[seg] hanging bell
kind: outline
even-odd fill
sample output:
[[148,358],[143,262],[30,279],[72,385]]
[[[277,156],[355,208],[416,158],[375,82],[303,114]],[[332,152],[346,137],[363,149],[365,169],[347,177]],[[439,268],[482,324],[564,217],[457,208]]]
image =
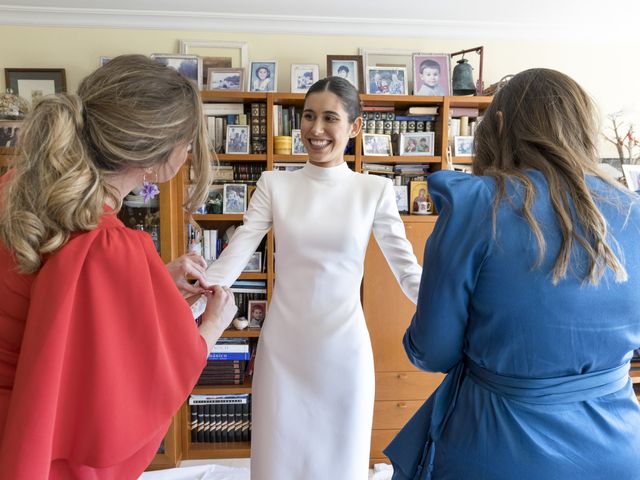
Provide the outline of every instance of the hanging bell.
[[464,57],[463,59],[457,61],[457,65],[454,67],[452,77],[452,83],[453,95],[474,95],[476,91],[475,83],[473,78],[472,67]]

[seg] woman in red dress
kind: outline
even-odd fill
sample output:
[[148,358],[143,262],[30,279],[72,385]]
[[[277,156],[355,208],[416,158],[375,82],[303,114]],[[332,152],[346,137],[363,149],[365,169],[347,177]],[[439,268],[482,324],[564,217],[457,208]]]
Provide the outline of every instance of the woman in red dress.
[[[154,456],[174,414],[190,392],[206,362],[207,354],[236,311],[231,293],[219,287],[205,293],[210,299],[200,327],[196,327],[191,311],[146,233],[128,229],[115,217],[125,195],[149,178],[163,182],[172,178],[184,162],[190,147],[197,180],[187,206],[199,205],[206,194],[210,177],[210,157],[198,89],[176,72],[143,56],[119,56],[84,79],[77,94],[63,94],[42,98],[24,125],[15,168],[0,181],[0,458],[2,479],[136,479]],[[196,260],[181,260],[170,269],[177,276],[198,264]]]

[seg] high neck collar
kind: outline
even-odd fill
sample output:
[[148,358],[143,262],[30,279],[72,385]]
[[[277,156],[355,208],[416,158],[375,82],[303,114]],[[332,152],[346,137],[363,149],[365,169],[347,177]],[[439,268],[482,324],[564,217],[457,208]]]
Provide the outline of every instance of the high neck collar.
[[351,172],[346,162],[342,162],[342,163],[336,166],[330,167],[324,167],[316,166],[308,161],[303,168],[304,173],[309,176],[315,179],[333,179],[342,176]]

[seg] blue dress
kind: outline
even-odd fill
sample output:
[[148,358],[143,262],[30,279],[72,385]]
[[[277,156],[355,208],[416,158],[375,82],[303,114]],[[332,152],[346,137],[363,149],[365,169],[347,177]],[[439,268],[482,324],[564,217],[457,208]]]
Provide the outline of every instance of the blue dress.
[[537,242],[520,211],[523,190],[515,181],[507,186],[508,199],[498,210],[495,235],[492,229],[492,207],[496,189],[494,179],[443,170],[429,176],[429,190],[440,217],[426,245],[417,311],[404,337],[404,347],[413,364],[426,371],[449,372],[444,382],[385,450],[395,467],[394,479],[550,480],[555,479],[640,479],[640,409],[627,373],[632,351],[640,346],[640,213],[638,197],[618,190],[591,176],[587,180],[612,235],[619,244],[630,280],[618,284],[609,269],[597,287],[579,280],[586,270],[584,253],[578,248],[573,253],[571,271],[554,287],[550,276],[562,238],[549,200],[547,182],[539,172],[528,172],[537,190],[533,211],[545,236],[547,249],[541,268],[532,269],[537,257]]

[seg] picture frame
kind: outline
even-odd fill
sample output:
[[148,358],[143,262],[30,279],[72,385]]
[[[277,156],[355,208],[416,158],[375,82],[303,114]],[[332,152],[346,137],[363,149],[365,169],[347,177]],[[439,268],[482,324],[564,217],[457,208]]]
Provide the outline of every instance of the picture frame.
[[409,195],[410,199],[410,214],[417,215],[428,215],[433,213],[432,204],[428,194],[428,188],[427,181],[410,181],[409,185],[410,193]]
[[439,53],[414,53],[412,57],[414,77],[413,79],[414,91],[414,95],[425,96],[450,96],[452,91],[451,76],[451,70],[450,66],[451,58],[449,54]]
[[18,132],[22,125],[22,120],[0,120],[0,148],[5,147],[15,147],[17,143],[18,137]]
[[258,273],[262,272],[262,252],[257,251],[252,254],[249,261],[242,271],[245,272],[253,272]]
[[413,91],[413,53],[415,50],[406,49],[384,48],[365,48],[361,47],[358,52],[363,58],[363,64],[366,69],[367,66],[390,67],[403,67],[407,69],[407,92]]
[[261,328],[267,313],[267,300],[249,300],[247,306],[247,318],[249,322],[249,328]]
[[291,155],[307,155],[308,153],[302,141],[301,136],[301,129],[291,129],[292,143],[292,150]]
[[227,125],[226,136],[225,153],[230,154],[249,154],[250,141],[249,130],[249,125]]
[[209,84],[208,77],[208,72],[209,68],[243,68],[246,73],[249,67],[248,43],[235,41],[187,40],[179,40],[179,50],[181,54],[194,54],[199,56],[202,60],[203,69],[201,83],[204,86]]
[[243,214],[246,210],[247,184],[223,184],[223,214]]
[[394,190],[396,199],[396,203],[398,208],[399,213],[409,213],[408,194],[408,189],[407,185],[394,185]]
[[392,156],[392,144],[390,135],[378,134],[364,133],[362,134],[363,142],[363,154],[367,156]]
[[155,53],[149,56],[156,61],[177,71],[185,77],[195,83],[200,88],[202,88],[202,60],[198,55],[175,54]]
[[365,93],[364,85],[365,85],[363,73],[363,59],[362,55],[327,55],[327,76],[338,76],[346,79],[361,93]]
[[629,189],[630,190],[635,192],[640,190],[640,165],[622,164],[621,166],[623,171],[625,180]]
[[311,86],[317,81],[319,80],[319,64],[291,64],[291,93],[306,93]]
[[5,68],[5,82],[6,88],[10,88],[14,93],[27,101],[31,108],[41,98],[47,95],[61,93],[66,91],[66,71],[62,68]]
[[400,133],[399,148],[399,155],[404,156],[434,156],[435,133],[432,131],[427,132],[404,132]]
[[474,136],[454,136],[454,156],[459,157],[470,157],[474,155],[473,146]]
[[407,74],[407,69],[404,67],[389,67],[366,66],[366,94],[389,95],[406,95],[408,91]]
[[209,68],[206,74],[207,82],[207,89],[211,90],[238,91],[242,91],[244,86],[244,68]]
[[[277,62],[274,60],[266,60],[264,61],[254,61],[250,62],[249,72],[247,76],[249,80],[248,91],[255,92],[272,92],[276,91],[277,81]],[[266,75],[262,73],[266,71]]]

